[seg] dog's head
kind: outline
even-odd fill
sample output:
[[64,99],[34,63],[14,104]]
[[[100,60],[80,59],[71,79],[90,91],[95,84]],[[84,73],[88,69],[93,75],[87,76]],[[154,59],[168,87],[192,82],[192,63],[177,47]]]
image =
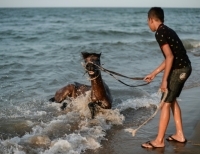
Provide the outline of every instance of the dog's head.
[[82,56],[84,60],[85,64],[85,68],[86,70],[90,76],[96,76],[99,72],[99,67],[97,66],[100,66],[100,60],[101,52],[100,54],[94,53],[82,52]]

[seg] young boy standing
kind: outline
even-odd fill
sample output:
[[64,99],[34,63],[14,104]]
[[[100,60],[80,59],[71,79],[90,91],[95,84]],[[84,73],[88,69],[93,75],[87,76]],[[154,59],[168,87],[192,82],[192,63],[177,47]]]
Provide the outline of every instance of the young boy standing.
[[152,148],[163,147],[165,146],[164,142],[164,138],[170,117],[170,108],[173,114],[176,128],[176,132],[172,135],[167,138],[168,141],[174,141],[184,143],[187,141],[185,137],[183,132],[182,121],[181,110],[179,106],[176,98],[179,97],[185,82],[190,75],[192,70],[190,61],[186,53],[186,51],[181,41],[175,32],[164,24],[164,12],[162,8],[158,7],[154,7],[149,10],[148,15],[148,25],[151,31],[155,32],[155,36],[164,57],[164,61],[151,73],[144,78],[145,81],[150,82],[154,79],[156,75],[162,71],[164,71],[160,88],[163,93],[168,91],[167,95],[165,99],[162,103],[161,110],[159,125],[157,137],[153,140],[142,144],[142,148]]

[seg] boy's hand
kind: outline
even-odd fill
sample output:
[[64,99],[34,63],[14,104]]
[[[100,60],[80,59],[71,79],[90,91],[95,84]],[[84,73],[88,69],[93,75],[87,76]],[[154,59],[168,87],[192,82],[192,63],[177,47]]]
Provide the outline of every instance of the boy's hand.
[[165,92],[167,89],[167,81],[162,81],[160,88],[162,92]]
[[151,82],[155,77],[155,75],[151,74],[150,74],[146,76],[143,80],[147,82]]

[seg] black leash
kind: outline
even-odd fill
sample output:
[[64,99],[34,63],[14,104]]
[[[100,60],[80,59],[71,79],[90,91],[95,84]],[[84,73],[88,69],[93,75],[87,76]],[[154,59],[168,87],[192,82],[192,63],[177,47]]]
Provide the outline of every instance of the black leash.
[[114,74],[118,76],[119,76],[130,79],[135,80],[143,80],[143,78],[141,77],[132,77],[134,78],[126,76],[116,72],[112,71],[109,70],[104,68],[101,66],[101,67],[103,70],[104,71],[108,72],[112,74]]
[[101,66],[96,65],[101,69],[101,70],[107,73],[114,78],[119,82],[127,86],[132,87],[137,87],[146,85],[150,83],[150,82],[142,84],[136,85],[131,85],[127,84],[124,82],[120,80],[113,75],[115,75],[130,79],[135,80],[142,80],[145,78],[139,77],[132,77],[134,78],[126,76],[116,72],[112,71],[109,70],[104,68]]

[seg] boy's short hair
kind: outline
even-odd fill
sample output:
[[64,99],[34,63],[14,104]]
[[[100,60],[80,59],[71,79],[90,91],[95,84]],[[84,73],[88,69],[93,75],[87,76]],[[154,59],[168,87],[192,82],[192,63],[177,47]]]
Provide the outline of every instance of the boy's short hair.
[[160,7],[153,7],[149,10],[148,14],[148,18],[154,18],[155,20],[159,20],[164,23],[164,12],[162,8]]

